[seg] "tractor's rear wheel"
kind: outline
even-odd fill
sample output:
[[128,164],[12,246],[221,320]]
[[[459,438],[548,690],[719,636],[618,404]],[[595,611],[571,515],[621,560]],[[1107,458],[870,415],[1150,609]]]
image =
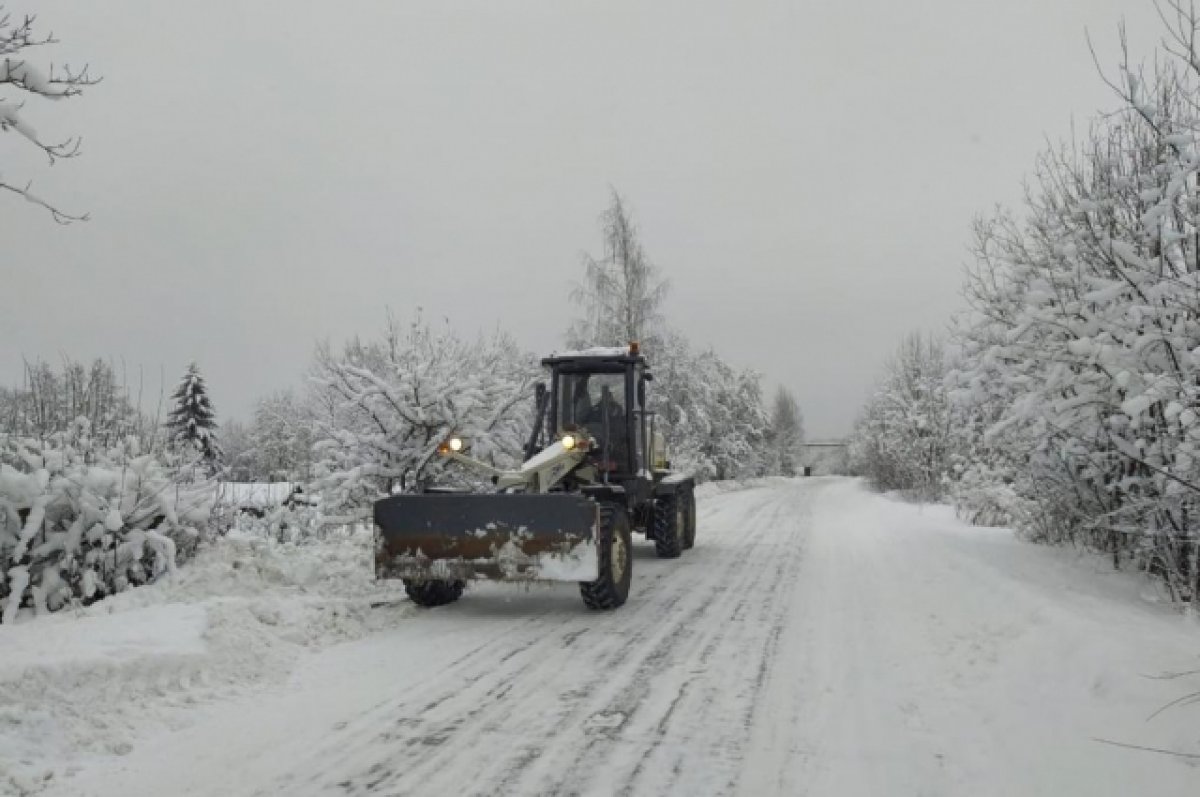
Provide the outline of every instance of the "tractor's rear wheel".
[[589,609],[602,610],[615,609],[625,603],[630,589],[632,572],[632,540],[630,523],[624,507],[614,503],[601,503],[599,509],[599,525],[597,543],[600,577],[593,582],[580,582],[580,590],[584,603]]
[[684,492],[683,499],[686,505],[686,527],[684,545],[684,549],[690,549],[695,546],[696,532],[696,505],[694,491],[689,488]]
[[449,604],[459,599],[463,593],[465,586],[465,582],[461,580],[416,580],[404,579],[406,593],[415,604],[425,607],[434,607]]
[[654,525],[654,539],[657,555],[661,558],[678,558],[686,546],[687,519],[686,514],[686,497],[678,492],[661,498],[655,503]]

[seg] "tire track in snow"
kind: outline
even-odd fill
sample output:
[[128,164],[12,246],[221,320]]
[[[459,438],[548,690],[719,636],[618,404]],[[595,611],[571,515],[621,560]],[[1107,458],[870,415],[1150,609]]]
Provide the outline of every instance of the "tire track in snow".
[[[769,655],[775,600],[798,556],[796,500],[791,491],[755,491],[737,498],[751,507],[736,512],[729,526],[719,525],[721,512],[704,515],[700,547],[673,562],[648,561],[641,545],[639,563],[653,567],[649,585],[639,580],[636,598],[620,612],[572,617],[548,634],[544,628],[520,630],[538,634],[538,639],[511,639],[506,663],[487,658],[446,672],[447,690],[416,724],[404,723],[385,741],[402,743],[400,751],[388,744],[370,765],[336,782],[348,794],[399,793],[462,787],[464,756],[477,771],[468,793],[574,793],[580,783],[597,792],[632,793],[644,781],[657,781],[663,757],[671,774],[687,775],[686,759],[720,763],[726,785],[731,782],[746,731],[745,704],[752,704],[764,656]],[[600,762],[626,758],[626,772],[610,773]],[[402,697],[390,707],[403,714],[409,701]],[[707,546],[703,534],[708,523],[717,525]],[[697,733],[707,741],[693,754]],[[380,777],[380,768],[391,770],[392,777]],[[588,645],[575,645],[586,632]]]
[[[801,540],[807,494],[788,491],[779,497],[768,525],[756,524],[758,532],[770,530],[770,539],[757,561],[747,563],[752,574],[764,560],[772,565],[755,582],[754,601],[742,599],[733,609],[728,620],[710,623],[715,630],[700,655],[699,671],[708,675],[715,671],[719,677],[691,678],[682,688],[700,684],[699,694],[669,706],[660,723],[659,743],[649,748],[621,791],[626,794],[674,792],[718,794],[733,790],[749,735],[749,728],[764,684],[764,674],[773,664],[774,649],[785,619],[787,600],[781,597],[791,592],[802,553]],[[704,759],[719,765],[688,773],[688,764],[694,765],[697,746],[705,751]]]
[[[656,561],[650,546],[638,545],[635,592],[625,609],[609,614],[583,614],[574,609],[565,616],[544,612],[539,618],[512,623],[416,689],[410,687],[333,734],[310,758],[312,778],[295,772],[289,783],[322,781],[326,790],[349,794],[404,793],[462,786],[462,758],[476,761],[473,794],[570,790],[554,781],[555,772],[586,769],[587,757],[612,744],[625,745],[626,728],[651,693],[670,687],[668,704],[681,702],[687,679],[675,685],[664,684],[660,673],[677,668],[678,652],[703,648],[685,642],[710,624],[714,605],[729,604],[723,611],[735,617],[744,616],[761,575],[753,566],[763,527],[778,522],[780,511],[772,491],[755,491],[725,498],[714,512],[703,512],[699,547],[675,561]],[[468,603],[437,611],[440,623],[455,623]],[[478,608],[483,609],[496,595],[480,595]],[[708,546],[704,535],[709,524],[714,526]],[[709,657],[718,645],[707,644]]]
[[[687,645],[687,637],[698,635],[713,622],[708,616],[727,594],[739,595],[734,613],[752,599],[751,591],[745,589],[752,575],[746,560],[724,559],[738,565],[736,581],[720,566],[709,568],[702,584],[670,569],[672,592],[662,595],[652,608],[661,628],[650,646],[631,643],[617,651],[616,659],[630,662],[614,675],[608,688],[592,695],[590,700],[571,715],[553,745],[543,751],[535,768],[513,773],[521,776],[516,780],[507,779],[501,784],[512,793],[574,793],[572,782],[606,784],[595,788],[598,793],[609,792],[609,781],[596,763],[621,756],[610,748],[643,747],[652,751],[661,739],[643,729],[647,724],[662,725],[662,718],[655,724],[655,715],[679,703],[693,674],[684,672],[682,679],[671,677],[700,641]],[[743,516],[743,536],[762,526],[761,517],[773,509],[768,503],[756,507],[750,517]],[[675,607],[687,596],[694,602],[683,610]],[[720,560],[720,546],[715,546],[707,554]],[[672,696],[664,709],[654,708],[668,695]],[[611,661],[601,663],[599,670],[604,673]],[[621,788],[614,782],[612,794]],[[748,548],[758,544],[751,539]],[[739,539],[739,550],[746,544]]]

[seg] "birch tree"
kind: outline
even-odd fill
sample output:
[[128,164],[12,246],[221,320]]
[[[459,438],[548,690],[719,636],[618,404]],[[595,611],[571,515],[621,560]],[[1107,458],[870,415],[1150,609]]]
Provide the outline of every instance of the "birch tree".
[[802,466],[804,437],[803,418],[799,405],[794,396],[789,390],[782,386],[777,389],[771,407],[770,421],[765,450],[765,469],[767,473],[792,477],[797,475]]
[[616,189],[611,192],[610,205],[600,218],[603,251],[599,257],[584,255],[584,280],[572,290],[571,297],[582,306],[584,314],[573,322],[567,336],[569,346],[581,348],[589,346],[620,346],[639,340],[650,351],[657,350],[663,338],[661,307],[670,286],[645,253],[632,212]]

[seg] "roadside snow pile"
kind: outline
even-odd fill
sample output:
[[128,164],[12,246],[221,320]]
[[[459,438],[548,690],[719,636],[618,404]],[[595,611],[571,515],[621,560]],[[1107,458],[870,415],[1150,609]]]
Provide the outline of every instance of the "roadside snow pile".
[[[343,533],[319,543],[296,545],[231,536],[204,550],[172,579],[117,595],[91,606],[0,628],[0,793],[34,793],[48,780],[71,769],[73,757],[88,753],[124,754],[131,749],[130,741],[146,723],[178,725],[181,707],[229,696],[261,682],[283,680],[303,654],[392,625],[415,610],[396,586],[376,586],[370,561],[371,534],[362,530]],[[47,760],[59,762],[59,771],[45,769]]]

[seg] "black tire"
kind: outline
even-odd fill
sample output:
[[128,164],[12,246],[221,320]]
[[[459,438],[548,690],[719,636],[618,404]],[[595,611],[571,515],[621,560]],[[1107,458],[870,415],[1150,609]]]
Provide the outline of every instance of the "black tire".
[[597,544],[600,573],[598,580],[580,583],[581,596],[586,606],[594,610],[612,610],[624,604],[629,594],[632,572],[632,538],[629,520],[624,507],[613,503],[601,503],[599,509],[599,533]]
[[696,504],[693,490],[689,488],[684,493],[684,499],[686,506],[685,514],[686,516],[686,527],[684,543],[684,549],[690,549],[695,546],[696,532]]
[[667,559],[678,558],[686,546],[686,534],[687,526],[686,509],[687,505],[686,497],[680,492],[658,498],[655,504],[654,521],[654,541],[658,557]]
[[458,600],[464,592],[465,582],[461,580],[430,580],[418,581],[406,579],[404,581],[406,591],[409,597],[415,604],[425,607],[434,607],[448,604]]

